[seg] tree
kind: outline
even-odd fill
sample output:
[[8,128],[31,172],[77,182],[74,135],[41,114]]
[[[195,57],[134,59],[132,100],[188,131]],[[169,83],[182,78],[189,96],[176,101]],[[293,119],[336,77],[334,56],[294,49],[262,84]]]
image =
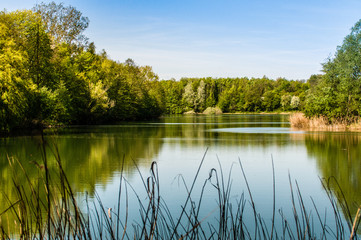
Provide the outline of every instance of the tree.
[[292,97],[291,96],[287,94],[288,95],[282,95],[281,98],[281,103],[283,110],[288,110],[290,106]]
[[307,96],[305,113],[309,116],[321,115],[327,117],[330,121],[343,119],[350,123],[356,116],[360,116],[361,110],[361,26],[361,20],[359,20],[351,30],[351,33],[345,37],[342,45],[337,47],[337,50],[334,57],[329,59],[326,63],[323,64],[323,72],[325,73],[320,80],[319,78],[315,81],[308,81],[313,85]]
[[292,96],[290,103],[291,110],[292,109],[297,109],[299,107],[300,103],[300,98],[297,96]]
[[188,109],[190,109],[194,108],[194,104],[196,99],[196,94],[194,90],[193,89],[193,85],[191,80],[188,80],[188,82],[184,89],[183,98],[185,102]]
[[165,112],[168,114],[179,114],[183,112],[184,107],[182,103],[182,95],[183,89],[181,84],[174,79],[170,79],[172,80],[164,80],[159,82],[159,83],[162,87],[164,90],[164,95]]
[[47,30],[53,38],[53,44],[65,43],[70,44],[83,45],[87,42],[87,38],[82,34],[84,30],[88,27],[89,23],[89,18],[82,16],[82,13],[72,6],[65,7],[63,3],[57,4],[53,2],[46,4],[46,3],[37,4],[33,9],[35,13],[36,11],[41,17],[44,23]]
[[263,98],[262,102],[263,108],[267,111],[273,111],[278,109],[281,105],[281,98],[278,92],[274,90],[269,90],[263,94]]
[[205,110],[206,94],[206,86],[204,81],[202,80],[201,80],[197,89],[197,92],[195,102],[195,110],[201,112],[204,110]]
[[262,97],[265,92],[270,88],[270,81],[268,78],[264,77],[261,79],[252,79],[248,82],[247,89],[245,96],[245,102],[244,107],[246,111],[254,112],[262,110]]
[[206,101],[206,108],[209,107],[214,107],[216,104],[218,100],[218,91],[217,82],[219,82],[210,78],[207,78],[206,81]]
[[35,106],[39,99],[40,92],[39,85],[45,83],[47,79],[46,77],[49,70],[51,53],[47,34],[45,32],[39,16],[31,11],[26,10],[22,11],[17,11],[9,13],[5,12],[0,12],[0,94],[1,127],[4,130],[22,126],[33,120],[40,115],[42,110],[39,106]]

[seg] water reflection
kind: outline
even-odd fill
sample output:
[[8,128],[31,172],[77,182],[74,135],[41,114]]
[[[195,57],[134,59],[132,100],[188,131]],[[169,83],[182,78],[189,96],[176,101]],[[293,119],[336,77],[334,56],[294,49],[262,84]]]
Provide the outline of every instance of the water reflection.
[[[191,181],[198,164],[207,146],[222,159],[222,166],[226,169],[241,156],[244,161],[244,167],[249,173],[249,180],[255,197],[267,203],[257,203],[261,206],[272,202],[272,186],[267,183],[265,179],[272,179],[270,159],[273,154],[276,168],[277,186],[280,190],[277,196],[281,196],[277,201],[282,208],[289,200],[288,172],[292,173],[293,178],[300,180],[300,185],[313,196],[320,193],[320,186],[318,176],[325,178],[334,177],[338,180],[347,200],[350,204],[351,211],[355,212],[361,200],[360,190],[361,180],[360,147],[361,135],[356,133],[313,133],[291,130],[289,124],[287,115],[223,115],[221,116],[173,116],[164,118],[154,122],[133,123],[115,126],[77,127],[60,130],[54,133],[48,132],[45,138],[54,151],[55,145],[61,158],[65,172],[75,191],[81,193],[87,191],[91,196],[96,191],[104,189],[103,194],[113,195],[114,189],[106,190],[108,186],[115,185],[120,169],[124,168],[127,179],[138,177],[134,164],[148,169],[153,160],[159,161],[161,179],[172,179],[181,172],[187,180]],[[34,162],[42,163],[41,146],[41,137],[22,136],[18,137],[0,139],[0,190],[13,197],[11,189],[13,173],[6,158],[11,155],[22,163],[30,179],[37,179],[39,168],[35,167]],[[47,154],[51,169],[55,172],[56,166],[53,152],[48,149]],[[182,197],[179,192],[169,194],[166,189],[163,194],[173,202]],[[218,161],[206,161],[204,179],[208,176],[208,170],[216,166]],[[19,182],[25,182],[25,176],[18,173]],[[0,194],[0,204],[4,206],[4,197]],[[242,177],[235,175],[235,183]],[[164,184],[169,185],[169,181],[165,180]],[[308,177],[304,178],[306,172]]]
[[215,129],[212,131],[217,132],[222,132],[241,133],[247,133],[266,134],[292,134],[290,133],[298,134],[296,133],[300,134],[304,133],[304,131],[292,130],[290,128],[284,127],[242,127],[240,128],[223,128]]
[[[316,160],[317,165],[322,177],[327,179],[334,176],[341,188],[346,200],[349,204],[351,214],[355,215],[361,202],[361,160],[360,156],[361,146],[361,135],[357,133],[317,133],[305,135],[305,143],[308,155]],[[335,194],[340,194],[338,187],[334,184],[331,186]]]
[[[223,115],[221,116],[202,116],[170,117],[166,119],[161,123],[166,129],[166,137],[165,141],[170,144],[176,145],[178,144],[201,147],[209,147],[217,145],[231,146],[250,145],[266,146],[273,145],[282,145],[286,142],[289,142],[289,124],[287,115]],[[282,131],[288,132],[288,134],[283,136],[277,135],[267,135],[267,133],[282,133]]]
[[[73,128],[62,130],[54,134],[49,134],[44,137],[50,147],[46,151],[51,171],[56,169],[54,153],[58,152],[61,159],[65,172],[75,191],[82,192],[86,191],[92,196],[96,185],[105,185],[110,181],[115,174],[121,171],[123,159],[124,161],[123,169],[129,178],[134,172],[134,164],[149,166],[153,158],[160,150],[164,133],[163,129],[155,127],[151,128],[145,128],[141,126],[132,125],[111,127],[103,127]],[[12,172],[8,161],[7,156],[19,160],[24,167],[30,179],[37,178],[38,172],[35,162],[41,165],[43,161],[41,150],[41,136],[35,137],[21,137],[0,139],[0,178],[1,184],[0,188],[11,196],[11,192],[8,188],[12,187]],[[25,178],[24,174],[18,174],[19,182],[25,182]],[[4,201],[0,197],[0,202]]]
[[[241,127],[245,129],[257,129],[261,127],[269,131],[274,128],[276,132],[289,126],[286,115],[223,115],[221,116],[176,116],[164,118],[152,123],[136,123],[114,126],[78,127],[63,129],[54,132],[48,131],[45,138],[50,148],[47,149],[47,157],[51,170],[56,168],[54,154],[59,153],[65,171],[75,191],[82,192],[86,191],[92,195],[96,185],[105,186],[120,170],[124,159],[124,164],[123,168],[130,178],[135,172],[134,163],[138,165],[148,167],[161,150],[164,143],[170,144],[168,146],[180,145],[184,148],[188,146],[203,150],[207,147],[218,146],[228,147],[251,146],[264,147],[272,145],[282,145],[290,143],[290,136],[286,134],[282,135],[253,134],[256,132],[242,132],[242,134],[235,134],[231,131],[227,132],[221,129],[233,129]],[[41,146],[41,136],[20,136],[0,139],[0,178],[1,184],[0,189],[9,193],[10,197],[12,193],[9,189],[11,185],[12,174],[7,157],[18,159],[23,166],[30,179],[36,178],[39,170],[34,163],[42,164],[43,160]],[[19,174],[19,181],[25,181],[25,175]]]

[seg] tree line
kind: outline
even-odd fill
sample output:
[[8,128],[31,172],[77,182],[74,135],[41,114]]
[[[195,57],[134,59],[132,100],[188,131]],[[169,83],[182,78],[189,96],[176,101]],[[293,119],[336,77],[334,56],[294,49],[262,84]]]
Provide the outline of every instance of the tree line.
[[165,112],[169,114],[175,114],[192,111],[201,113],[209,107],[219,107],[222,111],[227,113],[246,112],[264,112],[300,110],[304,107],[305,93],[308,88],[308,83],[301,81],[287,80],[283,78],[272,80],[264,77],[262,78],[183,78],[179,81],[172,80],[162,81],[160,83],[163,87],[165,94]]
[[150,66],[138,66],[131,58],[122,63],[110,59],[104,50],[97,52],[95,44],[89,41],[83,33],[89,24],[89,19],[72,6],[66,6],[52,2],[47,4],[43,3],[36,5],[33,9],[9,12],[0,11],[0,131],[9,131],[16,128],[41,127],[56,124],[93,124],[112,123],[128,120],[141,120],[159,117],[163,114],[178,114],[190,111],[201,113],[210,107],[218,107],[224,112],[264,112],[300,110],[308,116],[326,116],[331,123],[334,119],[344,118],[351,121],[360,115],[361,107],[361,65],[360,20],[353,28],[350,34],[346,37],[342,46],[338,47],[335,56],[323,64],[323,74],[313,76],[307,81],[297,81],[281,78],[274,80],[266,78],[183,78],[179,80],[160,80]]
[[0,11],[0,130],[6,131],[16,128],[55,124],[91,124],[115,121],[144,119],[159,116],[161,110],[158,93],[154,90],[158,77],[149,66],[138,66],[130,59],[123,63],[110,60],[105,51],[96,54],[95,43],[89,43],[83,32],[88,26],[89,20],[73,7],[52,3],[46,4],[42,3],[29,10],[9,12]]

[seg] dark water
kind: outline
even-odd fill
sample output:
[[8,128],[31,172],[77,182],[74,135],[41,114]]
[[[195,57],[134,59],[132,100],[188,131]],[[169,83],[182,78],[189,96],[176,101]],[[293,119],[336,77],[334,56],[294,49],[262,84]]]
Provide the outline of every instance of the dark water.
[[[106,207],[114,207],[116,204],[120,173],[123,161],[124,176],[142,198],[144,189],[140,176],[149,177],[149,169],[153,161],[157,161],[161,188],[161,193],[172,212],[178,213],[186,197],[186,190],[179,176],[183,177],[188,187],[191,185],[203,155],[205,159],[199,175],[194,194],[199,194],[200,189],[212,168],[222,169],[226,178],[231,174],[232,182],[231,198],[237,201],[243,193],[248,196],[239,161],[243,165],[257,208],[267,222],[272,217],[273,191],[272,159],[274,163],[276,182],[276,208],[281,209],[286,215],[292,213],[289,176],[292,183],[297,182],[307,207],[313,209],[311,196],[321,213],[329,212],[329,223],[332,227],[332,210],[320,180],[334,177],[343,191],[345,198],[349,204],[350,210],[354,215],[361,202],[361,134],[346,132],[307,132],[290,129],[287,115],[222,115],[220,116],[182,116],[166,117],[157,121],[138,123],[132,123],[114,126],[76,127],[59,130],[53,133],[49,131],[45,137],[51,148],[47,149],[46,154],[50,162],[50,167],[55,168],[53,151],[58,152],[62,160],[65,171],[74,190],[82,197],[86,191],[91,198],[97,192]],[[14,194],[10,190],[14,173],[20,181],[25,181],[25,175],[19,171],[13,172],[9,166],[8,157],[17,159],[23,164],[29,178],[36,178],[40,169],[33,162],[41,163],[41,138],[34,136],[20,136],[0,139],[0,189],[12,198]],[[203,214],[207,216],[216,203],[215,189],[209,188],[205,193]],[[2,193],[0,197],[0,213],[5,207],[7,202]],[[130,207],[131,215],[137,211],[138,206],[135,201]],[[210,222],[215,217],[209,216]]]

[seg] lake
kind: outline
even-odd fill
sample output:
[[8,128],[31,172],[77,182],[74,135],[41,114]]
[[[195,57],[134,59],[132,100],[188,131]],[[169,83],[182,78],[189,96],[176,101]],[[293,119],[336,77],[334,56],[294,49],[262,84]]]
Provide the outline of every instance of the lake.
[[[195,201],[200,195],[203,184],[209,177],[211,169],[216,169],[219,177],[223,171],[225,181],[232,178],[232,188],[230,192],[230,201],[235,203],[244,197],[246,201],[246,208],[251,207],[250,198],[240,164],[242,164],[257,210],[262,216],[266,223],[271,221],[273,210],[273,171],[272,164],[274,165],[276,218],[281,225],[281,214],[292,220],[291,182],[296,200],[298,186],[306,208],[313,214],[314,222],[318,221],[313,202],[322,216],[332,228],[335,224],[331,205],[321,181],[330,179],[332,192],[337,193],[336,180],[342,190],[353,218],[361,202],[361,141],[361,134],[356,132],[310,132],[291,129],[288,120],[288,115],[266,114],[226,115],[167,116],[155,121],[139,122],[108,126],[83,126],[47,131],[45,137],[50,146],[46,152],[51,167],[55,167],[53,151],[59,153],[65,171],[73,189],[80,200],[87,194],[92,201],[97,194],[106,208],[116,208],[121,171],[128,183],[138,195],[138,198],[129,187],[128,192],[130,221],[136,221],[139,208],[138,199],[145,202],[146,196],[141,176],[145,178],[149,176],[152,162],[156,161],[160,183],[160,192],[171,213],[178,214],[187,197],[187,188],[190,189],[202,159],[204,160],[192,193]],[[29,178],[37,178],[39,171],[38,165],[42,164],[41,136],[17,136],[0,139],[0,169],[1,191],[6,192],[10,199],[16,198],[11,190],[13,174],[21,181],[25,181],[25,176],[19,169],[14,173],[9,166],[8,156],[19,160],[25,168]],[[217,206],[217,194],[214,187],[214,176],[205,189],[200,214],[207,222],[215,223],[217,215],[211,211]],[[4,211],[7,201],[1,194],[0,203],[0,212]],[[344,219],[345,212],[340,212]]]

